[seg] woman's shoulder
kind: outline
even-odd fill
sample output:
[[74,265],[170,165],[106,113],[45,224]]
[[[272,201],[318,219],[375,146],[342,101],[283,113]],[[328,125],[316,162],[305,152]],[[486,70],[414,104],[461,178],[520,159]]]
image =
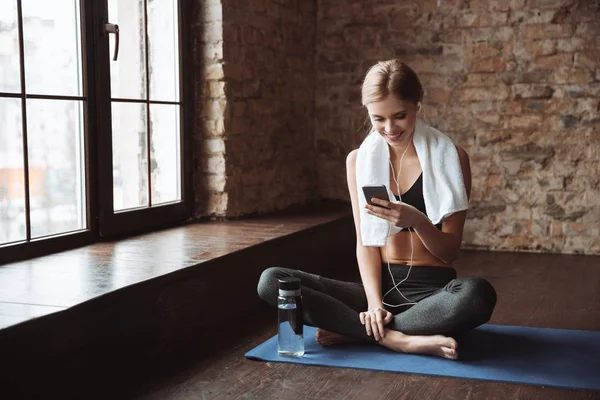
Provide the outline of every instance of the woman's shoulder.
[[470,198],[472,181],[471,172],[470,162],[469,157],[465,149],[459,146],[456,146],[457,151],[460,165],[462,172],[465,185],[465,188],[467,192],[467,197]]
[[358,153],[358,149],[354,149],[349,153],[348,154],[346,158],[346,163],[347,167],[355,167]]
[[457,145],[455,145],[461,165],[467,165],[470,163],[469,160],[469,156],[465,149]]

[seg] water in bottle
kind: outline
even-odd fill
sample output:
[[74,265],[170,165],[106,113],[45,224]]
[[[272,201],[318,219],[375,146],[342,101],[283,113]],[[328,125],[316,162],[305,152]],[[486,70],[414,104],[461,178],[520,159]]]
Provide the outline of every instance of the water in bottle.
[[279,280],[278,315],[279,328],[278,331],[278,352],[280,356],[295,357],[304,356],[303,320],[302,301],[299,278],[283,278]]

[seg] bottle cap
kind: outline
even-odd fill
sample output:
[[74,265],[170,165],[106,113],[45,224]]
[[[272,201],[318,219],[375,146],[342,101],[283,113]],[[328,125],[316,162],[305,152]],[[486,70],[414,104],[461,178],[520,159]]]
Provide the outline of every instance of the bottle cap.
[[287,277],[283,278],[279,278],[279,289],[282,290],[299,290],[300,288],[300,280],[299,278],[291,277]]

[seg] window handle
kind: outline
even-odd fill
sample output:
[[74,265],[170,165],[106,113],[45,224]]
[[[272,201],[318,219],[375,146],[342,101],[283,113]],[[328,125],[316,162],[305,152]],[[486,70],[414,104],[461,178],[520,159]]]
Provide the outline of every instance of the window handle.
[[105,23],[104,26],[104,33],[107,34],[111,33],[115,34],[115,47],[114,52],[113,61],[116,61],[118,56],[119,46],[119,28],[118,24]]

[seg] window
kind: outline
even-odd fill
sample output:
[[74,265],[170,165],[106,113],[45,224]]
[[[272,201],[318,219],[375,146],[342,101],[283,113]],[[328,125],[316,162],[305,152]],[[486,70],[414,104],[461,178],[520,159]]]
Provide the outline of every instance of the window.
[[98,237],[142,231],[185,220],[191,213],[190,146],[186,147],[190,99],[185,66],[190,52],[186,47],[185,14],[177,0],[1,0],[0,5],[0,263],[43,254],[96,241]]

